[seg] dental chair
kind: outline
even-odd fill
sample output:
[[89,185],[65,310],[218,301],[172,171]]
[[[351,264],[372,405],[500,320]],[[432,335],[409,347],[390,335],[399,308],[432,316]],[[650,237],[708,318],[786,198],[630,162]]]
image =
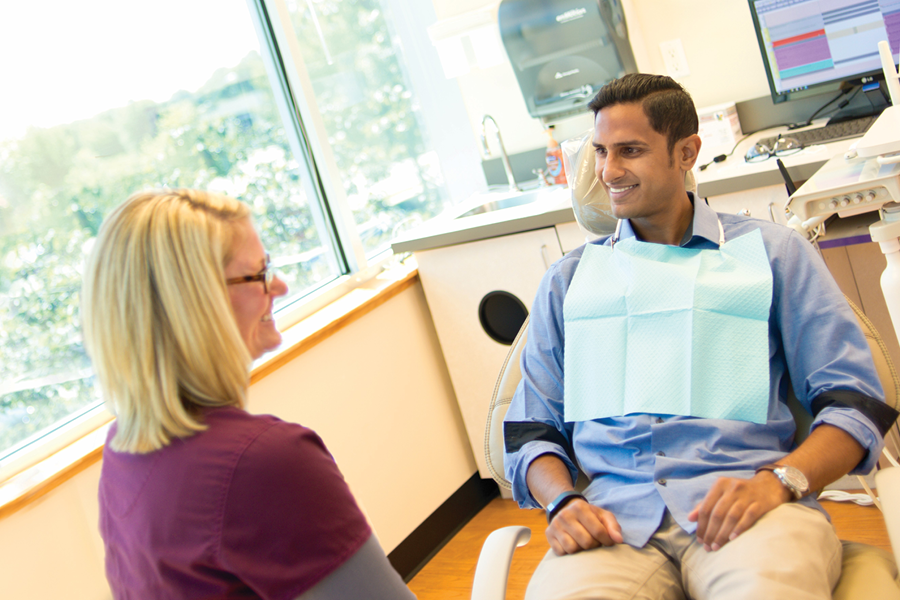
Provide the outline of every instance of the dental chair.
[[[836,600],[872,600],[884,597],[884,591],[894,589],[898,584],[897,564],[900,560],[900,468],[890,467],[879,470],[875,478],[896,561],[885,551],[865,544],[843,541],[842,575],[832,596]],[[485,435],[485,453],[489,471],[502,490],[511,490],[511,483],[504,478],[503,458],[504,454],[503,420],[521,376],[519,359],[526,342],[528,322],[527,318],[511,347],[500,373],[490,404]],[[530,530],[526,527],[511,526],[494,531],[485,542],[477,564],[471,600],[499,600],[505,597],[507,579],[514,550],[530,541]],[[900,396],[900,381],[883,341],[868,318],[848,299],[866,335],[885,393],[887,403],[897,409]],[[797,444],[806,438],[813,419],[790,390],[788,404],[797,422]],[[895,455],[900,446],[900,437],[896,424],[885,437],[888,446]],[[587,480],[582,473],[578,482]]]

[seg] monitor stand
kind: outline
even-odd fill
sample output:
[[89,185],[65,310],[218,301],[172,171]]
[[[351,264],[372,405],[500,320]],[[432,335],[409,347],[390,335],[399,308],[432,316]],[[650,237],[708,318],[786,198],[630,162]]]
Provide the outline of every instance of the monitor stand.
[[864,117],[880,115],[882,111],[890,105],[888,101],[887,91],[883,81],[878,80],[863,84],[862,91],[869,103],[845,108],[840,110],[828,120],[828,124],[833,124]]

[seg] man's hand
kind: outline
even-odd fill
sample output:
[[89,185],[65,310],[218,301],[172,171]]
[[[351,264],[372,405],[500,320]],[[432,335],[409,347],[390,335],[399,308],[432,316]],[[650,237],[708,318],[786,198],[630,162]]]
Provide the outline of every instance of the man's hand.
[[[759,518],[779,505],[792,499],[791,493],[771,471],[761,471],[750,479],[720,478],[713,486],[705,498],[688,516],[688,520],[697,522],[697,540],[704,544],[707,550],[717,550],[751,527]],[[810,433],[809,437],[796,449],[778,463],[796,467],[804,473],[812,490],[821,489],[848,472],[862,460],[866,451],[851,435],[837,427],[823,423]]]
[[567,503],[555,516],[546,530],[546,536],[554,552],[558,555],[570,554],[600,546],[609,546],[623,542],[621,529],[614,515],[610,512],[590,504],[585,500],[578,498]]
[[776,475],[768,471],[760,471],[752,479],[719,478],[710,490],[703,501],[688,515],[688,520],[697,522],[697,540],[702,543],[709,552],[717,550],[751,527],[763,515],[793,498],[791,492],[781,484]]
[[[554,552],[559,555],[571,554],[603,545],[608,546],[623,542],[621,528],[612,513],[592,505],[582,498],[575,498],[567,502],[555,515],[546,531],[546,536]],[[530,463],[526,477],[527,484],[534,497],[545,507],[562,493],[573,489],[571,477],[567,467],[559,457],[551,454],[545,454],[539,456]]]

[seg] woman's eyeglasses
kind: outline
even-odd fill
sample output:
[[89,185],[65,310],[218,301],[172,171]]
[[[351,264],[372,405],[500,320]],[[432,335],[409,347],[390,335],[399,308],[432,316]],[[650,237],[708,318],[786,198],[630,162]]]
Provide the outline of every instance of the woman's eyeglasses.
[[794,154],[801,151],[804,147],[802,143],[795,138],[784,136],[780,134],[771,148],[768,144],[758,143],[748,151],[745,157],[745,161],[751,163],[764,161],[773,156],[779,157]]
[[266,262],[264,267],[258,274],[227,279],[225,284],[230,285],[239,284],[259,281],[263,283],[264,291],[268,295],[268,288],[274,276],[274,272],[270,268],[271,264],[269,255],[266,253]]

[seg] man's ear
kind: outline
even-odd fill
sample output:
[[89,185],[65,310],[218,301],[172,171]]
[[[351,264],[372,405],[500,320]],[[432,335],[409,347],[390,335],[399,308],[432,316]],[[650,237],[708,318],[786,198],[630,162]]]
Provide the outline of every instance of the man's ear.
[[695,134],[678,141],[676,145],[674,154],[676,161],[682,170],[687,171],[692,169],[698,158],[702,142],[699,135]]

